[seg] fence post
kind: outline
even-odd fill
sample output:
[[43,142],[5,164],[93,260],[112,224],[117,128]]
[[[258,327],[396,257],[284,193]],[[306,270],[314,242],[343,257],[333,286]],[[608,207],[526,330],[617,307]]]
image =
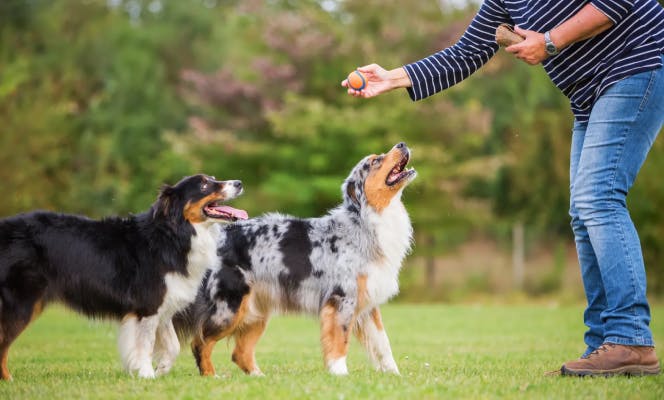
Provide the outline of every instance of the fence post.
[[523,290],[525,275],[525,250],[524,227],[522,221],[516,221],[513,226],[512,236],[513,248],[512,260],[513,264],[513,281],[515,290]]

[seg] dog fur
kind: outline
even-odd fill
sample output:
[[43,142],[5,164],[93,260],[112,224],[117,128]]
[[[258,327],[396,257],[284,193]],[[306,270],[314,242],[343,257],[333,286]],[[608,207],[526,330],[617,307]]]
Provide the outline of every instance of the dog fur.
[[58,301],[87,316],[98,318],[113,318],[121,321],[118,340],[119,350],[124,367],[131,373],[147,379],[155,376],[152,360],[154,355],[158,374],[168,372],[180,348],[172,323],[172,316],[193,301],[206,271],[219,262],[215,249],[219,229],[214,222],[235,220],[235,216],[225,213],[232,208],[218,204],[242,193],[241,181],[218,181],[204,174],[185,178],[175,185],[163,187],[157,200],[147,212],[123,218],[115,217],[95,221],[81,216],[40,211],[0,219],[0,377],[5,380],[12,379],[7,364],[9,347],[16,338],[47,304]]
[[382,321],[379,306],[398,293],[398,274],[403,260],[411,248],[412,227],[406,210],[401,201],[402,190],[417,175],[413,169],[405,169],[411,153],[404,143],[399,143],[386,154],[367,156],[356,165],[342,186],[343,203],[322,217],[305,219],[276,214],[270,214],[226,226],[222,229],[217,251],[221,260],[220,268],[207,274],[194,303],[173,319],[180,338],[193,337],[191,347],[201,375],[215,375],[211,354],[217,340],[233,335],[235,343],[232,359],[244,372],[253,375],[262,374],[255,360],[255,346],[273,313],[298,312],[319,316],[322,351],[325,364],[330,373],[340,375],[348,374],[346,362],[350,332],[354,332],[378,370],[399,373]]

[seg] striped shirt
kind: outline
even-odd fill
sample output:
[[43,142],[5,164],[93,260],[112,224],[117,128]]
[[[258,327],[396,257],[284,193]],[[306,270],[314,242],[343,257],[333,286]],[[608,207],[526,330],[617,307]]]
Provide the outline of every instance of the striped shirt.
[[454,45],[419,61],[403,66],[413,85],[407,90],[412,100],[420,100],[445,89],[465,79],[477,70],[497,52],[498,46],[495,41],[495,31],[499,24],[506,23],[542,33],[552,29],[576,14],[581,8],[590,3],[607,16],[614,24],[611,28],[591,38],[577,42],[563,49],[558,55],[548,57],[542,64],[553,83],[570,99],[572,111],[578,121],[587,121],[592,107],[596,100],[610,85],[628,76],[662,67],[662,55],[664,51],[664,8],[655,0],[485,0],[469,26],[458,42]]

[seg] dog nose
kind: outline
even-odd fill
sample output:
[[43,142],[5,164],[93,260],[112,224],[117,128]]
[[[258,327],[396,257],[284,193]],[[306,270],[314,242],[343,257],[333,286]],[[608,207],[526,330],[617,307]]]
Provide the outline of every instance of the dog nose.
[[234,181],[232,182],[234,183],[232,183],[234,187],[238,189],[242,189],[242,182],[238,180]]
[[399,143],[395,146],[395,147],[399,149],[401,149],[405,147],[406,147],[406,146],[405,142],[401,142]]

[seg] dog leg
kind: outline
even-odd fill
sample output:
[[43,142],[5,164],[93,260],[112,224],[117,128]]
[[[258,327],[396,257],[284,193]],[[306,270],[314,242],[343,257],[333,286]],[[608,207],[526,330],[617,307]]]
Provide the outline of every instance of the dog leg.
[[159,315],[153,315],[153,316],[141,318],[138,322],[137,339],[137,349],[139,350],[138,363],[139,363],[138,374],[139,378],[155,378],[155,372],[152,365],[152,357],[154,349],[157,328],[159,324]]
[[349,299],[342,299],[330,300],[322,309],[320,314],[321,328],[321,342],[323,353],[325,363],[330,373],[336,375],[347,375],[348,371],[346,363],[346,359],[349,343],[349,336],[354,316],[353,310],[354,306]]
[[232,361],[235,363],[246,373],[253,376],[263,376],[263,374],[256,363],[255,356],[255,346],[262,335],[267,325],[267,319],[264,319],[245,326],[240,327],[235,334],[235,341],[236,345],[232,355]]
[[390,343],[382,323],[381,315],[378,307],[372,309],[369,313],[359,317],[355,326],[355,333],[358,339],[365,348],[370,358],[377,370],[399,374],[398,368],[392,354]]
[[212,352],[217,342],[216,338],[211,337],[201,338],[197,337],[192,341],[191,346],[192,352],[196,361],[201,376],[216,376],[215,369],[211,359]]
[[156,334],[154,356],[155,362],[157,366],[156,371],[157,376],[163,375],[169,372],[173,365],[180,351],[180,344],[171,319],[169,319],[158,326]]
[[11,375],[7,366],[9,346],[4,344],[0,348],[0,352],[1,356],[0,361],[0,379],[10,381],[12,380],[12,375]]
[[1,298],[0,301],[0,380],[12,381],[12,376],[8,368],[8,359],[9,347],[13,342],[25,329],[30,323],[40,315],[43,309],[43,300],[21,299],[18,303],[26,306],[13,309],[7,309]]
[[120,354],[123,362],[124,367],[131,375],[136,371],[139,378],[155,378],[155,373],[151,363],[158,323],[158,316],[156,315],[139,319],[134,314],[129,314],[122,320],[118,340]]

